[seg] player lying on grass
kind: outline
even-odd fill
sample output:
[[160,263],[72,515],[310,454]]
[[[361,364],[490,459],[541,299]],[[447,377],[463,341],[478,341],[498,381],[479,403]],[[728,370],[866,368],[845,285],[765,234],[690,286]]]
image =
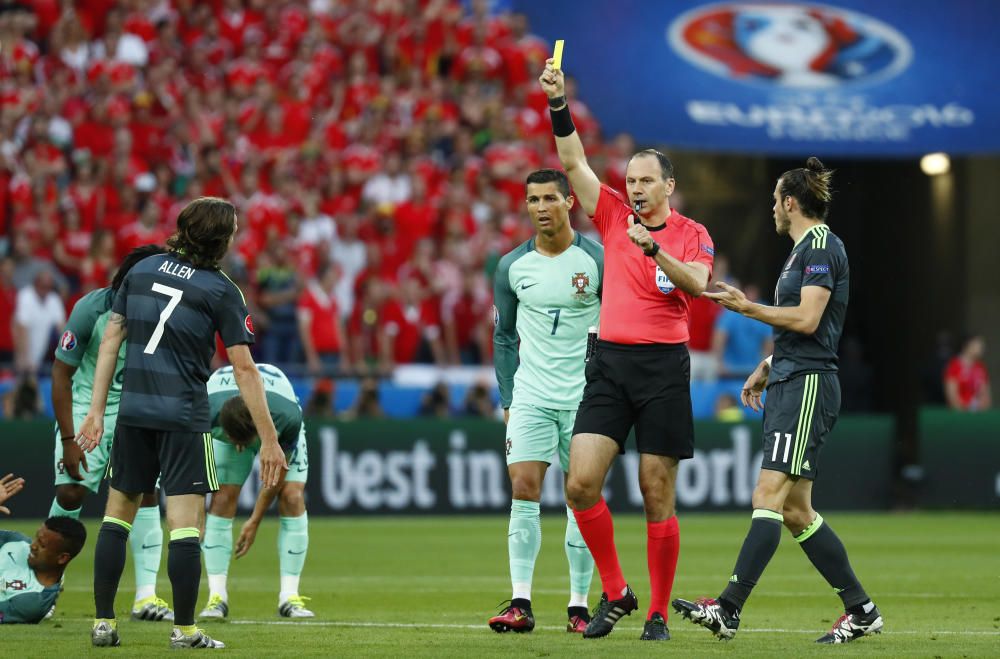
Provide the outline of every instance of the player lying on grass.
[[[298,589],[308,547],[308,524],[304,496],[308,470],[308,457],[302,411],[290,382],[279,368],[259,363],[257,367],[263,380],[268,406],[289,466],[276,486],[261,488],[253,512],[241,529],[236,545],[236,559],[246,555],[253,544],[260,522],[276,497],[280,518],[278,541],[280,580],[278,611],[281,616],[292,618],[312,618],[315,614],[306,608]],[[225,619],[229,613],[227,579],[233,547],[232,530],[241,488],[251,473],[260,445],[257,431],[236,385],[231,366],[216,370],[208,381],[209,403],[219,491],[212,493],[203,546],[210,590],[209,600],[199,617]]]
[[[86,540],[86,530],[79,521],[68,517],[53,517],[45,520],[32,540],[21,533],[0,530],[0,624],[28,623],[32,624],[40,622],[54,605],[61,590],[63,574],[70,561],[79,554]],[[7,489],[0,484],[0,493]]]

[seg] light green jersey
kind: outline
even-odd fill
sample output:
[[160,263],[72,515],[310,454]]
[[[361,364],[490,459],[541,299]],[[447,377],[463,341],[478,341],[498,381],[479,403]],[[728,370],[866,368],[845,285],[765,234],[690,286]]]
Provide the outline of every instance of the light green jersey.
[[[278,434],[279,445],[286,454],[294,450],[302,428],[303,418],[302,411],[291,383],[281,370],[271,364],[256,364],[264,384],[265,393],[270,413]],[[214,439],[225,442],[229,442],[219,423],[219,414],[224,403],[229,399],[240,394],[231,365],[215,370],[207,383],[212,433]],[[258,436],[249,449],[255,452],[259,451],[260,441]]]
[[[74,306],[54,356],[66,364],[77,367],[72,383],[73,416],[84,416],[88,412],[91,400],[93,383],[101,340],[110,315],[115,293],[109,286],[92,291],[80,299]],[[114,376],[110,385],[106,405],[106,416],[117,416],[124,373],[124,360],[126,345],[123,341],[119,351]]]
[[513,400],[545,408],[563,410],[576,409],[582,397],[588,328],[598,325],[603,273],[603,248],[597,243],[577,233],[570,247],[558,256],[548,257],[536,252],[534,237],[502,257],[499,263],[494,283],[495,314],[494,359],[502,407],[509,408]]
[[61,588],[60,582],[50,586],[42,585],[28,564],[28,557],[30,553],[31,539],[17,532],[0,531],[0,624],[35,623],[41,621],[55,603]]

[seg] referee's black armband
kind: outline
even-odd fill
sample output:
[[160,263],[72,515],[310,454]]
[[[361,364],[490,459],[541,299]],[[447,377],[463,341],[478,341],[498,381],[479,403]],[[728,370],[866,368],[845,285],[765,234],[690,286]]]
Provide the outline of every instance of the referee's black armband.
[[550,113],[554,135],[558,137],[567,137],[576,131],[576,129],[573,123],[568,104],[559,110],[554,110],[550,109]]
[[643,250],[643,253],[648,257],[654,257],[659,252],[660,248],[660,244],[654,241],[652,247],[648,250]]

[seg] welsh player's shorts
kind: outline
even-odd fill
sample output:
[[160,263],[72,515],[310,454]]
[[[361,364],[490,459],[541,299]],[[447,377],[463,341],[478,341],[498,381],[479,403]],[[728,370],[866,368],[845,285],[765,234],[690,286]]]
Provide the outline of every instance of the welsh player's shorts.
[[596,353],[587,364],[584,394],[576,416],[574,434],[589,433],[604,435],[617,442],[622,454],[630,430],[634,425],[638,452],[684,459],[694,457],[694,434],[690,390],[690,362],[686,344],[648,344],[626,345],[599,340]]
[[[238,451],[234,445],[229,442],[213,439],[216,462],[216,467],[220,484],[242,486],[251,473],[259,451],[259,443],[255,448]],[[304,426],[300,432],[295,448],[286,457],[289,467],[285,481],[307,483],[308,467],[308,454],[305,429]]]
[[814,480],[818,474],[819,454],[826,437],[836,423],[841,403],[841,393],[839,379],[836,373],[819,373],[802,375],[772,384],[767,388],[763,425],[763,457],[762,468],[786,473],[798,477]]
[[508,465],[519,462],[538,461],[551,464],[557,453],[563,472],[568,471],[570,444],[576,414],[576,410],[561,410],[538,407],[530,404],[514,401],[509,409],[509,416],[506,432],[506,460]]
[[122,492],[130,494],[152,492],[159,476],[161,490],[168,496],[191,494],[203,494],[218,490],[219,483],[216,472],[213,442],[210,433],[191,431],[171,431],[118,424],[112,445],[109,475],[111,486]]
[[[110,457],[117,416],[117,413],[104,416],[104,434],[99,444],[89,453],[85,453],[87,468],[86,472],[80,465],[80,474],[84,479],[78,482],[68,474],[63,463],[63,445],[58,425],[55,426],[55,441],[54,458],[55,486],[70,484],[79,485],[85,487],[92,493],[96,493],[107,471],[107,464]],[[80,428],[87,414],[73,415],[74,428]]]

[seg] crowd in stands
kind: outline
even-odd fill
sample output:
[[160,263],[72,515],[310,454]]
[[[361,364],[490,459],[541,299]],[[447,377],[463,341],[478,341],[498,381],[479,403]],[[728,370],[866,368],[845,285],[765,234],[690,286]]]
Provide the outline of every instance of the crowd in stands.
[[[165,241],[180,207],[199,195],[223,196],[237,204],[240,229],[227,268],[248,295],[259,337],[258,360],[305,364],[312,373],[334,365],[348,372],[386,372],[395,364],[419,361],[443,364],[490,363],[490,276],[499,256],[530,235],[530,225],[520,217],[525,172],[555,163],[544,97],[534,80],[551,46],[530,33],[523,14],[490,14],[487,2],[475,1],[468,10],[455,0],[367,0],[295,2],[284,0],[87,0],[0,2],[0,224],[5,229],[0,304],[18,323],[0,330],[0,358],[33,372],[50,358],[47,342],[77,298],[107,282],[119,259],[135,245]],[[584,104],[572,101],[581,131],[598,141],[599,133]]]
[[[559,164],[553,147],[546,100],[535,79],[550,51],[550,43],[532,34],[524,14],[491,11],[484,0],[218,0],[0,0],[0,316],[12,322],[0,322],[0,364],[19,373],[45,372],[68,312],[82,295],[109,282],[119,260],[136,245],[165,242],[181,207],[200,195],[229,198],[238,208],[239,231],[224,267],[245,292],[259,341],[254,350],[258,361],[297,366],[306,374],[382,375],[403,363],[491,364],[491,278],[499,257],[533,233],[521,210],[526,172]],[[692,373],[694,380],[745,376],[770,349],[768,328],[700,299],[692,309]],[[627,134],[605,140],[570,78],[566,91],[591,164],[601,180],[623,190],[626,160],[636,147]],[[577,210],[573,226],[593,236],[593,225]],[[429,394],[426,414],[442,408]],[[715,278],[727,278],[721,258]],[[469,410],[486,405],[472,399]]]

